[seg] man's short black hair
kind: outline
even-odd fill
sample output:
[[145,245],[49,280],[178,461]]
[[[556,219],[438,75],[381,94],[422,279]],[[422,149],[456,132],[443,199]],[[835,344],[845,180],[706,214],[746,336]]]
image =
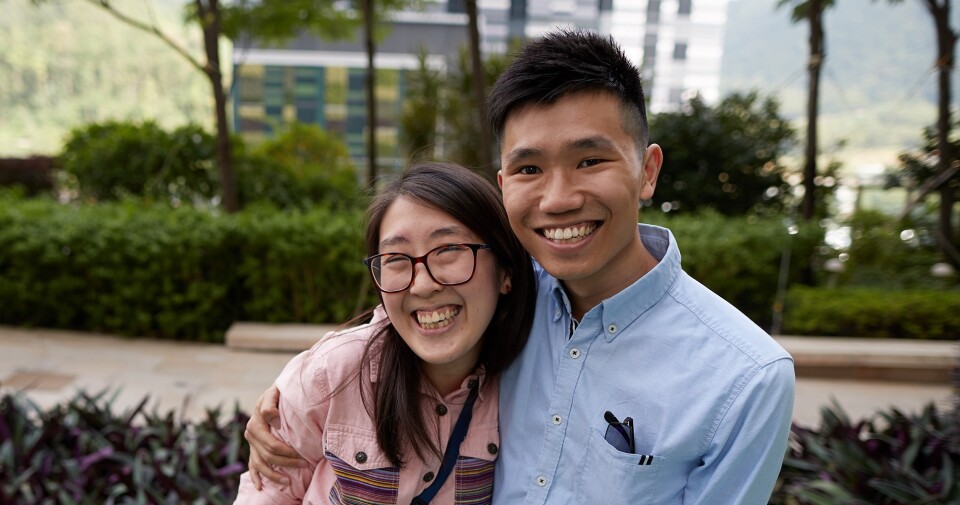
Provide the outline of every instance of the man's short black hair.
[[621,117],[624,130],[635,138],[638,150],[645,150],[648,140],[646,111],[639,70],[629,60],[611,37],[580,29],[559,29],[527,43],[514,60],[499,77],[493,87],[487,103],[492,131],[500,142],[507,117],[514,108],[528,103],[549,104],[570,93],[585,91],[606,91],[619,98],[624,107]]

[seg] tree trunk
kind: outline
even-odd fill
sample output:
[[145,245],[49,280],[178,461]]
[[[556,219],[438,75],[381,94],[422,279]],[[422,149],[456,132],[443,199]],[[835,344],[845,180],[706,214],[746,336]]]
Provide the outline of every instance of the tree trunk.
[[470,55],[472,64],[474,100],[478,113],[479,122],[478,129],[478,165],[484,175],[492,181],[496,181],[496,168],[492,162],[492,147],[489,123],[486,110],[486,94],[485,90],[486,82],[485,70],[480,48],[480,38],[478,24],[478,10],[476,0],[466,0],[466,7],[469,23]]
[[222,204],[227,213],[236,213],[240,209],[236,177],[233,165],[226,110],[226,94],[224,90],[219,53],[219,38],[221,31],[221,16],[218,0],[194,0],[203,32],[204,48],[207,61],[204,70],[212,86],[215,104],[216,124],[216,155],[220,178]]
[[819,86],[822,65],[825,58],[825,53],[822,20],[823,0],[810,0],[808,5],[807,18],[810,26],[808,76],[807,132],[805,155],[805,163],[803,173],[804,194],[801,210],[801,215],[804,220],[811,220],[815,214],[816,187],[818,143],[817,130]]
[[367,149],[368,172],[367,183],[369,188],[374,189],[378,175],[376,153],[376,123],[375,70],[374,62],[375,50],[373,14],[373,0],[362,0],[364,31],[364,41],[367,57],[367,68],[365,80],[366,101]]
[[[927,6],[933,18],[936,29],[938,54],[936,64],[938,71],[938,105],[937,136],[938,160],[937,173],[945,173],[955,161],[955,154],[949,141],[951,122],[951,75],[954,65],[954,49],[957,37],[950,27],[950,0],[926,0]],[[953,231],[952,216],[954,203],[954,191],[947,179],[940,187],[939,226],[940,230],[938,243],[945,258],[953,264],[956,268],[960,269],[960,252],[958,252],[958,237]]]

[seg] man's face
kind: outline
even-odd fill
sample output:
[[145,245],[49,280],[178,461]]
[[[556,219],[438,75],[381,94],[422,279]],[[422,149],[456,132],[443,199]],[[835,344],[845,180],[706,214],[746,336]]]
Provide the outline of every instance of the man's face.
[[577,92],[545,105],[525,104],[510,112],[505,123],[501,154],[502,169],[498,177],[511,227],[526,248],[549,273],[561,280],[576,295],[605,298],[617,293],[644,274],[644,251],[636,226],[640,201],[652,197],[662,157],[658,146],[650,145],[641,156],[633,139],[623,128],[621,116],[622,104],[614,95],[602,92]]

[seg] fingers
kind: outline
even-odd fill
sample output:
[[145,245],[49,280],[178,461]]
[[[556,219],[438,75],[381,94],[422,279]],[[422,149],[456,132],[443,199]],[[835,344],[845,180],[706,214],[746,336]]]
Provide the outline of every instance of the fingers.
[[278,388],[275,385],[266,391],[261,396],[257,406],[257,413],[264,421],[275,429],[279,429],[279,407],[280,393]]
[[290,481],[289,477],[271,467],[255,452],[251,451],[249,469],[251,478],[258,490],[262,490],[262,477],[280,485],[289,485]]

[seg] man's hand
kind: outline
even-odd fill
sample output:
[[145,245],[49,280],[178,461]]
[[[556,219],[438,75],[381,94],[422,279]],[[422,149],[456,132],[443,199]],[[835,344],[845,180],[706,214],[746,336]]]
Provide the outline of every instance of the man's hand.
[[270,427],[279,428],[279,407],[280,391],[276,386],[271,386],[257,400],[243,435],[250,445],[249,471],[252,481],[258,490],[262,490],[262,476],[276,483],[286,485],[290,483],[289,478],[282,473],[275,470],[272,466],[289,467],[303,467],[308,464],[293,448],[276,438],[270,431]]

